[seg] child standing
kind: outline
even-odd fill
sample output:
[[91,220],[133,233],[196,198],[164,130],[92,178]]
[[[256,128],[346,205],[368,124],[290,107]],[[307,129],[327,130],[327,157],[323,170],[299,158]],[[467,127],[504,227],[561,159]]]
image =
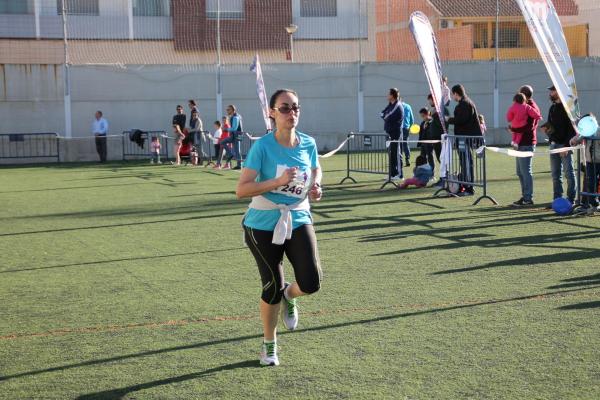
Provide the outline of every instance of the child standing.
[[222,135],[221,122],[217,120],[217,121],[214,122],[214,131],[212,135],[212,139],[213,143],[215,158],[217,159],[217,163],[214,168],[217,169],[220,167],[220,155],[221,147],[219,143]]
[[224,145],[221,144],[225,139],[229,138],[230,135],[229,130],[231,126],[229,122],[229,118],[225,115],[222,119],[222,123],[221,130],[222,131],[220,139],[221,149],[217,162],[217,167],[221,169],[221,163],[223,155],[223,150],[227,156],[227,160],[222,169],[230,169],[231,167],[230,161],[233,158],[232,145],[228,143]]
[[525,95],[521,93],[517,93],[513,99],[513,104],[509,109],[506,116],[512,136],[511,146],[517,150],[519,146],[523,135],[522,129],[526,127],[530,118],[538,121],[542,118],[540,113],[534,108],[527,104]]
[[160,153],[161,145],[159,140],[157,136],[152,136],[150,145],[151,155],[151,164],[161,164],[160,157]]
[[425,187],[429,181],[433,176],[433,170],[427,162],[427,158],[423,155],[419,155],[416,159],[416,166],[414,170],[414,178],[406,179],[400,186],[401,189],[406,189],[409,185],[413,185],[420,188]]

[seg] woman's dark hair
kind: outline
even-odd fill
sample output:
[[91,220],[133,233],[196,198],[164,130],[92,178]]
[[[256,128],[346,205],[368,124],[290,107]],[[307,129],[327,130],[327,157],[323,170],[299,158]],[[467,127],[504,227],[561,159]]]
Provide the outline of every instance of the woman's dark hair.
[[416,166],[418,166],[422,165],[427,164],[427,160],[425,156],[421,155],[418,155],[416,159]]
[[195,100],[191,99],[187,102],[191,105],[194,106],[196,106],[196,104]]
[[433,97],[431,93],[429,95],[428,93],[427,99],[429,100],[433,100]]
[[214,124],[215,125],[219,127],[221,127],[222,126],[220,121],[215,121]]
[[[274,92],[270,98],[269,105],[269,109],[274,109],[276,105],[278,99],[280,95],[287,93],[291,94],[297,97],[299,97],[298,96],[297,92],[291,89],[278,89],[278,90]],[[273,125],[275,125],[275,119],[271,117],[269,117],[272,122]]]
[[396,88],[390,88],[389,90],[389,94],[396,99],[400,98],[399,97],[399,90]]
[[532,86],[528,85],[523,85],[519,90],[519,92],[525,95],[526,99],[530,99],[533,95],[533,90]]
[[419,114],[424,114],[429,115],[429,110],[427,108],[423,108],[419,110]]
[[455,85],[454,85],[451,90],[452,93],[457,95],[462,98],[466,97],[466,91],[463,85],[459,84]]
[[288,93],[298,97],[298,96],[297,92],[291,89],[279,89],[273,93],[270,99],[269,103],[269,107],[270,109],[274,109],[277,102],[278,97],[284,93]]
[[522,93],[518,93],[513,97],[513,101],[519,104],[524,104],[526,101],[526,96]]

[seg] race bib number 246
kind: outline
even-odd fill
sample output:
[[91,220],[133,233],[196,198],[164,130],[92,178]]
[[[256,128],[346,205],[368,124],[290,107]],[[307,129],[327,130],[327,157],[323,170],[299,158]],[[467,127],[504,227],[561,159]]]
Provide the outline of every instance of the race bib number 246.
[[[271,192],[273,193],[282,194],[291,197],[299,198],[300,199],[304,197],[309,188],[309,184],[311,176],[311,170],[309,169],[298,171],[298,175],[295,180],[292,181],[288,184],[281,186]],[[277,168],[276,177],[280,177],[289,167],[285,165],[278,165]]]

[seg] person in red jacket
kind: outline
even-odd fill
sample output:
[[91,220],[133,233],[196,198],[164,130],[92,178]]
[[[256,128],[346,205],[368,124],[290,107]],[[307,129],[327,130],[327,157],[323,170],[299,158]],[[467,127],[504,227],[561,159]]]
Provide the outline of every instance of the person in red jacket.
[[[525,96],[526,100],[525,104],[532,108],[536,114],[540,114],[540,118],[535,118],[529,117],[525,126],[518,128],[512,127],[512,131],[521,134],[517,149],[524,152],[529,151],[533,152],[537,143],[537,138],[536,134],[538,125],[541,120],[541,110],[533,99],[533,88],[528,85],[524,85],[518,91]],[[534,204],[533,199],[534,190],[533,185],[532,157],[516,157],[516,170],[519,178],[522,194],[521,198],[513,203],[514,207],[531,206]]]

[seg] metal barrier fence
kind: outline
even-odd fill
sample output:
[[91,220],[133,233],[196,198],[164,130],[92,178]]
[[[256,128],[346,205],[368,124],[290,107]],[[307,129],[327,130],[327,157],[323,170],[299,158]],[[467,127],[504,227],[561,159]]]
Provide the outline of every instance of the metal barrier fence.
[[[600,196],[600,137],[596,136],[591,138],[586,138],[584,142],[585,164],[582,163],[581,152],[578,152],[577,162],[578,180],[578,203],[585,209],[592,211],[597,208]],[[582,168],[583,164],[583,174],[581,174]],[[582,182],[581,176],[583,179],[583,185]]]
[[478,187],[482,189],[482,194],[475,201],[472,205],[477,205],[481,200],[486,199],[490,200],[493,204],[498,205],[498,202],[492,197],[487,194],[487,172],[485,142],[483,137],[479,136],[470,136],[448,135],[446,148],[447,168],[444,187],[437,191],[434,195],[437,196],[442,192],[446,192],[450,196],[474,195],[474,188]]
[[[172,149],[173,143],[169,144],[170,140],[167,136],[165,131],[141,131],[131,130],[129,131],[123,131],[122,135],[123,151],[123,160],[149,159],[151,155],[151,150],[150,146],[152,137],[156,136],[161,144],[160,155],[162,159],[168,160],[170,155],[169,148],[170,146]],[[137,141],[133,141],[135,132],[138,132]]]
[[60,160],[60,147],[58,133],[14,133],[12,134],[0,134],[0,159],[38,159],[42,158],[55,159],[58,163]]
[[[390,184],[397,187],[396,183],[392,181],[389,168],[390,160],[389,147],[386,143],[390,140],[388,135],[384,133],[349,133],[346,147],[347,157],[347,173],[346,177],[342,179],[340,183],[350,180],[355,183],[358,182],[351,176],[351,172],[373,174],[386,175],[387,177],[380,190]],[[403,161],[399,156],[399,164]]]

